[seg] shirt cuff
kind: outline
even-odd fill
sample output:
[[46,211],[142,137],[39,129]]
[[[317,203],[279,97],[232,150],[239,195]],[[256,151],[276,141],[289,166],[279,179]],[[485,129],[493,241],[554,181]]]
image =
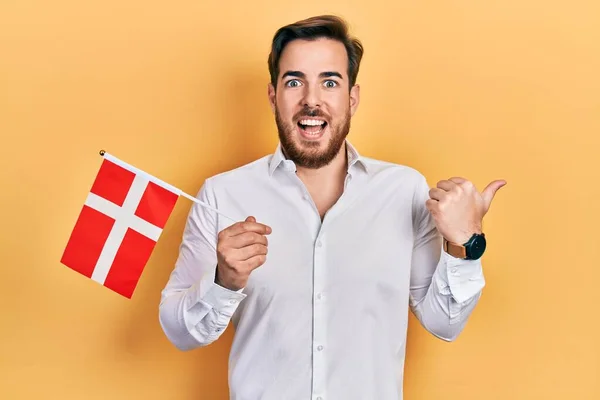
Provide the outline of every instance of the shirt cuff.
[[458,303],[462,303],[477,295],[482,290],[485,285],[481,260],[467,260],[456,258],[442,250],[442,261],[437,273],[438,286],[442,294],[451,295]]
[[204,276],[198,283],[188,298],[189,300],[188,309],[193,308],[195,304],[203,303],[221,314],[231,317],[237,308],[239,304],[247,295],[243,293],[243,288],[237,291],[233,291],[221,286],[214,282],[214,275],[209,273]]

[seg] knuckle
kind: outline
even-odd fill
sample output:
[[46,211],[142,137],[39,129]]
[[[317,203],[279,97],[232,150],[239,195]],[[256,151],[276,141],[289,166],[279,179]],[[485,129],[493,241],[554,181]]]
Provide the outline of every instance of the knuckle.
[[239,261],[235,260],[236,261],[232,261],[232,262],[230,265],[232,269],[235,273],[239,274],[242,270],[243,269],[241,264]]
[[226,265],[230,267],[235,269],[236,261],[233,256],[229,253],[227,253],[223,255],[223,259]]
[[248,244],[252,242],[252,234],[249,232],[245,232],[239,235],[239,241],[244,245]]
[[255,242],[265,246],[268,244],[268,240],[266,236],[258,234],[257,234],[255,238]]

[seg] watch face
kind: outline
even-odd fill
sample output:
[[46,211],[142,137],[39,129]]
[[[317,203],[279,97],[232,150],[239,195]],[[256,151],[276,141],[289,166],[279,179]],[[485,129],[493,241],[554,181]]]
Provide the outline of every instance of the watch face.
[[486,247],[486,238],[482,235],[476,235],[467,247],[468,251],[468,258],[475,260],[481,257],[485,251]]

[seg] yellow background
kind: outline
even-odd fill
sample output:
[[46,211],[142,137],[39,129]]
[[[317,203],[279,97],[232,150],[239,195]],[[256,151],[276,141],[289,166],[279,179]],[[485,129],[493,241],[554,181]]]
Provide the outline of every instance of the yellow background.
[[349,139],[366,155],[417,167],[431,183],[455,175],[467,176],[481,189],[492,179],[505,178],[509,184],[499,191],[484,226],[491,243],[483,261],[488,287],[459,341],[446,344],[430,336],[411,317],[405,387],[406,399],[600,399],[600,362],[598,229],[600,104],[600,7],[597,1],[510,0],[501,2],[467,1],[331,1],[279,2],[262,0],[242,2],[106,0],[97,2],[4,0],[0,8],[0,107],[2,203],[0,283],[0,399],[227,399],[227,358],[232,329],[211,347],[188,353],[178,352],[165,338],[158,325],[158,300],[176,257],[185,218],[191,203],[181,198],[131,300],[127,300],[61,265],[59,259],[99,166],[101,148],[194,195],[205,178],[274,151],[277,137],[267,100],[267,56],[272,35],[279,26],[318,13],[337,13],[347,18],[367,49],[359,77],[363,97]]

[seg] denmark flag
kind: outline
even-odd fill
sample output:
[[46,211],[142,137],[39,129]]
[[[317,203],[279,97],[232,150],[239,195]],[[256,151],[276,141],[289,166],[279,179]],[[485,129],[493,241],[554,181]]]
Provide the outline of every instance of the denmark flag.
[[131,298],[144,268],[180,195],[181,191],[140,170],[135,168],[108,154],[101,152],[104,158],[90,191],[76,222],[61,259],[61,263],[127,298]]

